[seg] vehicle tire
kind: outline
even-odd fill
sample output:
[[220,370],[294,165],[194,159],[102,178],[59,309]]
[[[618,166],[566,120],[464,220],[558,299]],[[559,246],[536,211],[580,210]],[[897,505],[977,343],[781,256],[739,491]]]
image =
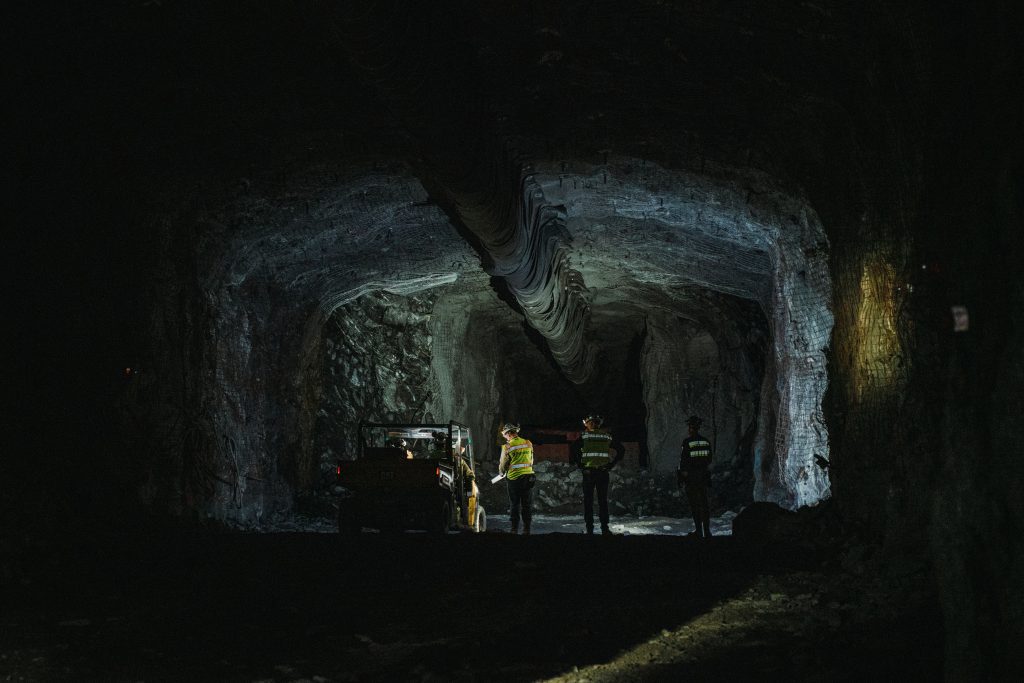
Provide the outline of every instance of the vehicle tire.
[[487,531],[487,517],[485,509],[481,506],[478,505],[476,511],[476,519],[474,525],[474,531],[477,533],[482,533]]
[[448,501],[443,501],[437,514],[437,517],[431,530],[435,533],[440,534],[446,534],[451,526],[451,509]]

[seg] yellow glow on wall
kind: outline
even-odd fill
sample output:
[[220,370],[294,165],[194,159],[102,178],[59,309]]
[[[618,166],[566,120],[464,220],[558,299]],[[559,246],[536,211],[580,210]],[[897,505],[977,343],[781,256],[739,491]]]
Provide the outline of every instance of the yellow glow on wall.
[[854,389],[857,401],[869,398],[882,390],[891,389],[899,376],[900,345],[896,327],[897,313],[897,298],[902,294],[896,290],[896,275],[894,267],[877,255],[870,255],[863,266],[859,289],[860,298],[856,313],[854,357]]

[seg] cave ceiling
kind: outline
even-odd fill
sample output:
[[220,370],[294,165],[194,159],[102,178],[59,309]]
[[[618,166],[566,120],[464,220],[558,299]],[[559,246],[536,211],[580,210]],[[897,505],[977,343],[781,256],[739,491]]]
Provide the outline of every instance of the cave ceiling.
[[[820,137],[843,120],[855,24],[837,7],[804,3],[768,12],[749,2],[727,7],[699,7],[691,3],[638,3],[630,5],[578,2],[557,5],[487,3],[458,5],[457,11],[409,10],[385,3],[357,17],[341,11],[301,18],[314,37],[312,53],[348,66],[326,75],[318,123],[335,130],[335,135],[291,133],[289,193],[271,200],[278,215],[266,216],[236,259],[236,275],[263,266],[288,289],[308,289],[330,310],[359,292],[382,283],[401,291],[473,278],[482,269],[500,273],[492,253],[466,229],[466,191],[443,167],[466,160],[466,174],[502,165],[502,153],[524,161],[523,174],[533,177],[547,204],[558,208],[560,242],[587,315],[632,317],[639,303],[697,286],[768,304],[773,244],[783,223],[806,224],[800,174],[820,161]],[[351,158],[391,158],[387,169],[374,162],[363,177]],[[391,64],[393,75],[367,77],[365,63]],[[389,194],[392,182],[409,185],[400,200]],[[373,259],[378,267],[356,273],[359,259]],[[250,197],[260,170],[242,179]],[[345,42],[358,27],[367,29],[359,40]],[[450,241],[459,233],[474,249]],[[491,209],[479,222],[494,222]]]

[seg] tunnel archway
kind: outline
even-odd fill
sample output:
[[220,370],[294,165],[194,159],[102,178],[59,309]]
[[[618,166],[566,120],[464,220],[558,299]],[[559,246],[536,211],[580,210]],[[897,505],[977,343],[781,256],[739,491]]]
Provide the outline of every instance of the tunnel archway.
[[[209,513],[225,519],[258,520],[270,509],[286,510],[294,491],[315,486],[322,470],[349,447],[353,426],[361,419],[458,419],[470,424],[486,443],[501,419],[567,426],[586,411],[607,413],[612,425],[641,422],[644,463],[652,473],[666,475],[674,469],[686,414],[701,414],[717,440],[716,473],[737,503],[768,499],[793,508],[828,497],[828,477],[813,465],[813,456],[829,454],[820,401],[826,386],[824,352],[831,329],[826,239],[811,207],[777,188],[769,178],[731,169],[701,176],[625,157],[597,166],[559,164],[557,174],[538,164],[535,177],[546,203],[566,216],[568,263],[581,275],[590,319],[585,334],[600,354],[596,375],[583,383],[567,381],[515,306],[510,306],[481,267],[480,257],[439,210],[407,168],[377,165],[330,186],[308,179],[311,198],[277,207],[273,216],[258,215],[257,234],[211,242],[197,260],[209,269],[200,275],[210,301],[204,355],[216,359],[217,372],[199,390],[215,416],[208,458],[218,484]],[[331,365],[342,357],[350,366]]]

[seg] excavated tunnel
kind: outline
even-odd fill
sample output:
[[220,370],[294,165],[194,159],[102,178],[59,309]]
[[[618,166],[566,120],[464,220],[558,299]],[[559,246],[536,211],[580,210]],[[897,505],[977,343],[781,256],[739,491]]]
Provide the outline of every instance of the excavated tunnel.
[[[320,187],[315,178],[295,179],[311,189],[297,204],[276,205],[274,217],[253,214],[242,238],[220,245],[220,261],[200,256],[213,272],[200,274],[218,304],[207,354],[218,358],[219,375],[199,390],[216,407],[211,428],[229,438],[213,441],[209,455],[218,485],[209,514],[246,525],[265,514],[287,512],[296,486],[310,486],[340,458],[352,457],[359,421],[463,421],[481,435],[478,460],[495,460],[491,437],[503,421],[573,430],[586,412],[600,412],[644,445],[634,465],[665,475],[674,471],[689,414],[703,415],[716,441],[716,470],[735,508],[754,500],[769,500],[794,509],[828,497],[828,479],[812,458],[829,454],[821,403],[827,384],[825,350],[831,329],[827,239],[812,207],[773,188],[769,177],[758,177],[756,205],[742,196],[748,179],[722,173],[720,180],[672,172],[633,159],[613,160],[599,167],[582,167],[577,174],[536,171],[533,177],[547,207],[565,217],[554,250],[561,268],[573,271],[589,319],[580,332],[596,357],[586,379],[569,381],[500,278],[486,274],[479,257],[409,173],[368,171],[341,185]],[[293,480],[272,453],[293,452]]]

